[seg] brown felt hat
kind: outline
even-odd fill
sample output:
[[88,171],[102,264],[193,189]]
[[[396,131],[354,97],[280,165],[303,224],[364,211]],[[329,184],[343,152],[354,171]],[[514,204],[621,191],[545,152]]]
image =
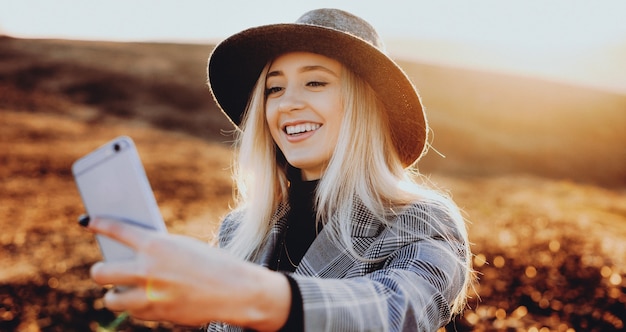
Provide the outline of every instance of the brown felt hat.
[[256,27],[245,30],[226,39],[216,46],[209,58],[208,67],[209,86],[212,94],[221,109],[235,126],[239,126],[253,88],[262,70],[267,63],[283,53],[302,51],[320,54],[337,60],[366,81],[375,91],[387,110],[393,142],[404,166],[409,166],[421,157],[427,137],[427,124],[418,93],[414,86],[401,68],[384,52],[382,43],[377,33],[371,25],[359,17],[338,9],[317,9],[306,13],[293,24],[275,24]]

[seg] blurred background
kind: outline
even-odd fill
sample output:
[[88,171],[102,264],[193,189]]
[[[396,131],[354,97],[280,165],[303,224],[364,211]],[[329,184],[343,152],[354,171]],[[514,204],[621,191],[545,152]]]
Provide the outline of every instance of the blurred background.
[[[318,1],[313,5],[297,2],[211,1],[0,1],[0,331],[94,331],[112,322],[116,314],[102,307],[102,290],[88,278],[88,268],[101,257],[91,235],[75,225],[83,208],[69,170],[73,161],[119,134],[134,138],[170,232],[212,241],[221,216],[227,212],[231,197],[229,126],[214,103],[206,86],[206,60],[216,42],[250,26],[294,21],[305,11],[321,7],[337,7],[357,14],[374,25],[386,43],[388,52],[406,71],[420,91],[433,132],[433,148],[418,166],[434,185],[450,193],[465,213],[479,279],[465,313],[446,328],[452,331],[623,331],[626,308],[626,25],[622,23],[626,2],[618,1],[431,1]],[[160,330],[193,331],[197,328],[129,319],[117,328],[124,331]]]

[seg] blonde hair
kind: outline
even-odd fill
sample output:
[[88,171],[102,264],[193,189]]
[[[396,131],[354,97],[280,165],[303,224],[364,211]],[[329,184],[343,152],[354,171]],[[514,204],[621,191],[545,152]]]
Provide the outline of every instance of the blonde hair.
[[[415,168],[403,166],[393,144],[384,106],[369,85],[343,65],[341,76],[344,115],[337,144],[330,160],[318,184],[316,195],[317,221],[325,224],[336,219],[338,227],[332,227],[331,237],[355,256],[361,259],[352,246],[351,231],[351,215],[358,201],[386,226],[405,208],[417,201],[434,206],[443,211],[451,218],[454,230],[460,239],[454,239],[447,231],[438,231],[440,236],[456,249],[455,243],[462,242],[461,257],[455,258],[466,272],[464,291],[456,297],[451,309],[456,313],[464,308],[471,271],[471,258],[464,221],[458,209],[448,197],[420,183],[422,178]],[[244,259],[250,259],[272,227],[272,218],[280,203],[287,201],[289,183],[286,174],[286,161],[271,137],[265,117],[265,81],[269,67],[269,63],[262,72],[253,90],[242,124],[242,130],[237,132],[234,170],[236,209],[244,215],[225,249]],[[437,218],[418,216],[435,230],[445,229],[445,226],[432,224]],[[402,229],[404,233],[412,229]]]

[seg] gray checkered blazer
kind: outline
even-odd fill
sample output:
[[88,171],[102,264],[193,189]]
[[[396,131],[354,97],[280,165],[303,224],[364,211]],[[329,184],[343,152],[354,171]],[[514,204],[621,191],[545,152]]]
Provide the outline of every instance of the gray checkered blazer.
[[[292,275],[302,292],[305,331],[435,331],[451,319],[450,305],[464,285],[465,269],[459,262],[465,260],[465,253],[468,248],[453,221],[443,209],[433,205],[418,202],[398,214],[388,228],[362,206],[357,205],[353,211],[352,224],[352,239],[356,252],[368,260],[363,260],[353,257],[346,248],[330,240],[329,234],[334,221],[329,222],[315,240]],[[264,266],[271,266],[281,245],[282,234],[286,229],[289,206],[283,203],[277,210],[273,218],[274,225],[261,248],[256,252],[253,261]],[[233,230],[240,220],[241,214],[235,212],[226,217],[220,229],[220,245],[227,243]],[[240,331],[240,328],[212,322],[209,326],[209,331]],[[454,241],[444,241],[444,237]]]

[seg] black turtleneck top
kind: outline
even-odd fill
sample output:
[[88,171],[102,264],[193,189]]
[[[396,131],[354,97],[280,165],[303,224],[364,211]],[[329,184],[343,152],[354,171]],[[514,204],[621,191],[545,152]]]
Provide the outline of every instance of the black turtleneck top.
[[314,206],[316,188],[319,180],[307,181],[303,181],[298,178],[291,181],[289,191],[289,197],[290,211],[287,217],[288,223],[283,239],[280,244],[278,259],[278,271],[284,271],[293,272],[312,243],[321,229],[321,224],[318,226],[316,222],[316,214]]

